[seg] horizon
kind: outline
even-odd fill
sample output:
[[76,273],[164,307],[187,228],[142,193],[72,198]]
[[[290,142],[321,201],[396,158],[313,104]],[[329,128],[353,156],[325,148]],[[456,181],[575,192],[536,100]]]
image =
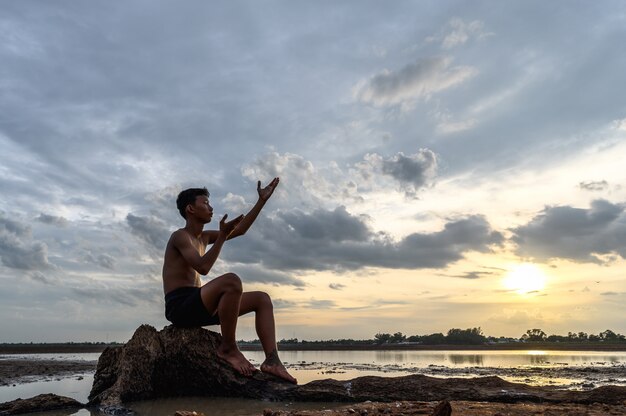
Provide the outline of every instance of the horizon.
[[[127,340],[139,325],[166,326],[161,273],[163,251],[170,232],[185,225],[174,204],[182,188],[207,186],[215,213],[212,230],[226,212],[233,219],[256,201],[256,182],[280,177],[280,185],[247,235],[227,242],[217,263],[203,281],[227,272],[238,273],[246,291],[263,290],[273,297],[278,339],[362,338],[391,328],[405,334],[436,333],[437,328],[482,328],[483,332],[518,338],[528,328],[541,328],[547,333],[626,331],[626,126],[626,97],[618,86],[626,84],[626,62],[618,52],[626,40],[626,4],[614,0],[601,3],[539,2],[327,2],[249,1],[168,3],[137,0],[121,3],[29,0],[4,4],[0,25],[0,87],[0,317],[0,342]],[[255,339],[253,317],[240,319],[236,339]]]

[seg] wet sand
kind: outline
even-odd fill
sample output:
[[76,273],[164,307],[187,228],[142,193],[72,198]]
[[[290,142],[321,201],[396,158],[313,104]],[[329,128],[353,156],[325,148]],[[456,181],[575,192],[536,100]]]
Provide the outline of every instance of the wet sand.
[[80,374],[91,373],[95,372],[97,361],[68,361],[62,360],[18,359],[12,359],[0,359],[0,386],[4,386],[11,385],[69,377],[80,376]]
[[[559,415],[584,416],[626,415],[626,403],[620,405],[592,404],[586,405],[566,403],[562,404],[514,403],[469,402],[464,401],[451,401],[452,415],[475,416],[525,416],[534,415],[555,416]],[[337,409],[295,411],[274,410],[270,407],[263,412],[263,416],[331,416],[344,415],[348,416],[359,415],[369,416],[378,415],[432,415],[438,402],[396,402],[386,403],[366,402],[364,403],[348,405]]]

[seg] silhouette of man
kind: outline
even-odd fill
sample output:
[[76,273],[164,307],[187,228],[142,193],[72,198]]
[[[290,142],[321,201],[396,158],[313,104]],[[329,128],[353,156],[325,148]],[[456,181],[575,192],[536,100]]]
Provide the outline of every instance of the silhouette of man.
[[258,200],[249,213],[227,222],[227,214],[220,221],[218,230],[204,230],[204,225],[211,221],[214,212],[209,202],[209,194],[206,188],[193,188],[182,191],[176,201],[178,210],[186,221],[185,227],[173,232],[167,244],[162,272],[166,306],[166,318],[176,326],[185,327],[195,327],[213,325],[221,325],[222,341],[217,350],[217,355],[228,363],[237,371],[249,377],[257,369],[243,356],[236,343],[235,334],[238,317],[255,311],[255,327],[266,357],[260,368],[262,372],[272,374],[293,383],[297,383],[296,379],[289,374],[278,357],[275,332],[275,325],[272,302],[268,294],[264,292],[243,292],[241,279],[235,273],[228,273],[213,279],[203,285],[199,275],[207,275],[216,261],[225,242],[230,239],[244,235],[253,223],[279,183],[279,178],[274,178],[267,187],[261,188],[261,181],[257,183]]

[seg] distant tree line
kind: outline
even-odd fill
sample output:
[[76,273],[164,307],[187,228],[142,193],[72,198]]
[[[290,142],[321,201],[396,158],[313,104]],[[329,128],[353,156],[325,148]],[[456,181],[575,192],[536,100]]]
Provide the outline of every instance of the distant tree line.
[[520,341],[533,342],[626,342],[626,336],[620,334],[608,329],[596,335],[594,334],[588,334],[584,332],[577,332],[579,333],[569,332],[566,336],[560,335],[547,335],[543,330],[535,328],[536,329],[529,329],[521,336]]
[[[448,330],[446,334],[436,333],[425,335],[405,335],[401,332],[389,333],[376,333],[372,339],[335,339],[315,341],[300,340],[296,338],[279,340],[279,344],[300,345],[334,345],[338,346],[361,345],[416,344],[429,345],[475,345],[519,342],[570,343],[591,343],[595,342],[614,343],[626,342],[626,336],[608,329],[598,334],[588,334],[584,332],[570,332],[566,335],[548,335],[542,330],[537,328],[529,329],[518,338],[485,336],[480,327],[463,329],[455,328]],[[245,344],[259,344],[259,340],[238,342]]]

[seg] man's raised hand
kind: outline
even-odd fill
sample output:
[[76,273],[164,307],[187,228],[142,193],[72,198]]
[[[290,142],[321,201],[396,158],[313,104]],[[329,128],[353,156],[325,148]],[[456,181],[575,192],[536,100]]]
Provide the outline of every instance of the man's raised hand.
[[267,201],[270,197],[279,183],[279,177],[275,177],[266,187],[262,188],[261,187],[261,182],[259,179],[257,186],[257,191],[259,195],[259,198],[264,201]]
[[225,214],[223,218],[220,220],[219,230],[227,239],[239,223],[243,220],[244,216],[243,214],[232,220],[227,222],[226,220],[229,214]]

